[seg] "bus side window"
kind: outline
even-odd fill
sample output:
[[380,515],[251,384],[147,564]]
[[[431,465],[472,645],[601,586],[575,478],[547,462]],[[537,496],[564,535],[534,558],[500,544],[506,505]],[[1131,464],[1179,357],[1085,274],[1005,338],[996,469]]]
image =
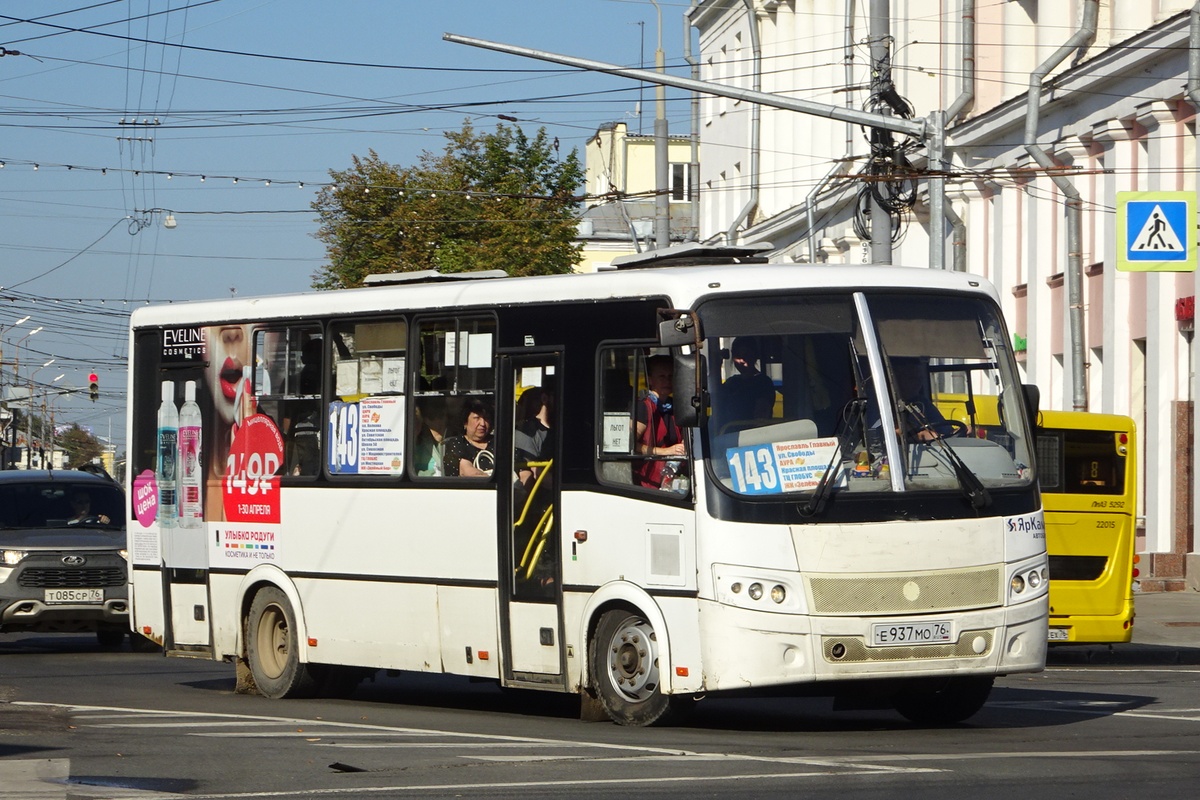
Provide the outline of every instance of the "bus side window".
[[[644,347],[619,347],[601,351],[600,380],[599,470],[601,479],[607,482],[656,490],[669,486],[675,472],[688,469],[682,433],[675,425],[671,409],[670,387],[671,361],[668,355],[647,355]],[[677,452],[679,459],[666,457]]]
[[257,330],[255,334],[254,368],[254,387],[257,400],[257,411],[272,418],[284,439],[285,452],[282,472],[288,475],[316,475],[320,472],[321,388],[323,341],[319,327],[310,325],[276,329]]
[[333,382],[327,414],[322,415],[323,424],[329,425],[328,466],[331,473],[341,475],[397,476],[403,472],[405,414],[409,413],[406,398],[408,324],[403,317],[335,321],[330,329],[330,360],[321,373]]
[[417,477],[439,477],[491,478],[494,466],[495,386],[495,319],[489,316],[428,317],[418,322],[416,340],[420,350],[412,361],[414,401],[410,415],[412,468]]

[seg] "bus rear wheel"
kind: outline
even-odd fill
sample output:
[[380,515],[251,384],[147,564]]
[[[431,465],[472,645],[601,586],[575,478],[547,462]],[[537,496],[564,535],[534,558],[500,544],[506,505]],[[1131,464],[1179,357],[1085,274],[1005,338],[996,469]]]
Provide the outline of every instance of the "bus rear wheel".
[[923,725],[948,725],[962,722],[977,713],[985,704],[993,685],[994,677],[965,676],[950,678],[936,689],[908,690],[896,693],[892,698],[893,707],[903,716],[912,722]]
[[251,605],[246,628],[247,658],[254,682],[261,694],[274,699],[311,696],[316,689],[316,681],[307,664],[300,663],[294,611],[286,595],[277,587],[264,587],[256,593]]
[[670,697],[661,691],[657,635],[651,623],[642,616],[627,610],[608,611],[601,617],[591,644],[590,663],[593,687],[605,711],[614,722],[628,726],[647,726],[663,720],[670,708]]

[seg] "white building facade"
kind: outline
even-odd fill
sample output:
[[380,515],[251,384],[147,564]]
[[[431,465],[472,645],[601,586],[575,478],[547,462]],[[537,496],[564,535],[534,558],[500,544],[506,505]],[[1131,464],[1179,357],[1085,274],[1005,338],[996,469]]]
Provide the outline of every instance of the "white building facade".
[[[1025,379],[1040,386],[1043,407],[1130,415],[1139,425],[1143,589],[1200,587],[1200,560],[1192,528],[1198,503],[1192,477],[1197,452],[1192,317],[1196,272],[1118,272],[1115,211],[1118,191],[1196,191],[1199,74],[1189,75],[1189,36],[1200,35],[1200,10],[1192,0],[891,0],[695,0],[686,17],[699,34],[701,80],[861,110],[873,84],[873,67],[867,34],[889,30],[891,79],[918,119],[949,109],[945,217],[932,227],[944,242],[945,260],[932,266],[982,274],[998,286],[1018,349],[1024,344]],[[701,100],[700,240],[771,241],[776,261],[864,263],[872,254],[853,222],[868,143],[860,126],[707,96]],[[930,205],[924,177],[892,255],[893,264],[930,264]],[[1079,257],[1069,254],[1065,180],[1081,198]],[[1073,264],[1081,281],[1082,341],[1072,348],[1070,289]],[[1048,72],[1032,118],[1027,98],[1032,73]],[[926,142],[919,142],[906,155],[920,172],[925,166]],[[1059,182],[1028,151],[1034,146],[1049,157]],[[867,16],[889,5],[881,23]]]

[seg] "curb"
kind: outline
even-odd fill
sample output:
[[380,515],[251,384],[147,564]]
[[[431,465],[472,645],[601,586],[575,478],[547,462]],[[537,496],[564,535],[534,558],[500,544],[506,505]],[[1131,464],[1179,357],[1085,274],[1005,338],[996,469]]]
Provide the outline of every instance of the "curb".
[[1107,645],[1066,645],[1051,647],[1047,650],[1046,666],[1089,665],[1200,665],[1200,647],[1190,647],[1129,644]]

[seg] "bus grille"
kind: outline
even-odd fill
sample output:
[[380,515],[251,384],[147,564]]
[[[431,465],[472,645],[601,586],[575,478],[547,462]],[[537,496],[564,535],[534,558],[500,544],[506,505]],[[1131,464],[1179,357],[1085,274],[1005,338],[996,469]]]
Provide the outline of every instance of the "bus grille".
[[20,586],[35,588],[95,588],[120,586],[126,583],[125,570],[119,566],[108,568],[69,569],[47,568],[33,568],[22,571],[18,582]]
[[1001,602],[1001,575],[999,567],[991,567],[927,573],[908,573],[895,575],[862,577],[811,577],[809,581],[813,612],[817,614],[847,615],[920,613],[995,606]]
[[[861,637],[822,637],[822,649],[825,660],[830,663],[842,663],[881,662],[949,658],[979,658],[987,656],[991,652],[993,641],[993,630],[964,631],[955,643],[935,645],[868,647]],[[983,638],[987,645],[981,652],[977,652],[974,643],[977,638]],[[844,654],[839,658],[833,657],[833,648],[838,645],[844,646]]]
[[1051,580],[1093,581],[1099,579],[1104,573],[1108,560],[1106,556],[1058,556],[1050,555],[1049,560],[1049,572]]

